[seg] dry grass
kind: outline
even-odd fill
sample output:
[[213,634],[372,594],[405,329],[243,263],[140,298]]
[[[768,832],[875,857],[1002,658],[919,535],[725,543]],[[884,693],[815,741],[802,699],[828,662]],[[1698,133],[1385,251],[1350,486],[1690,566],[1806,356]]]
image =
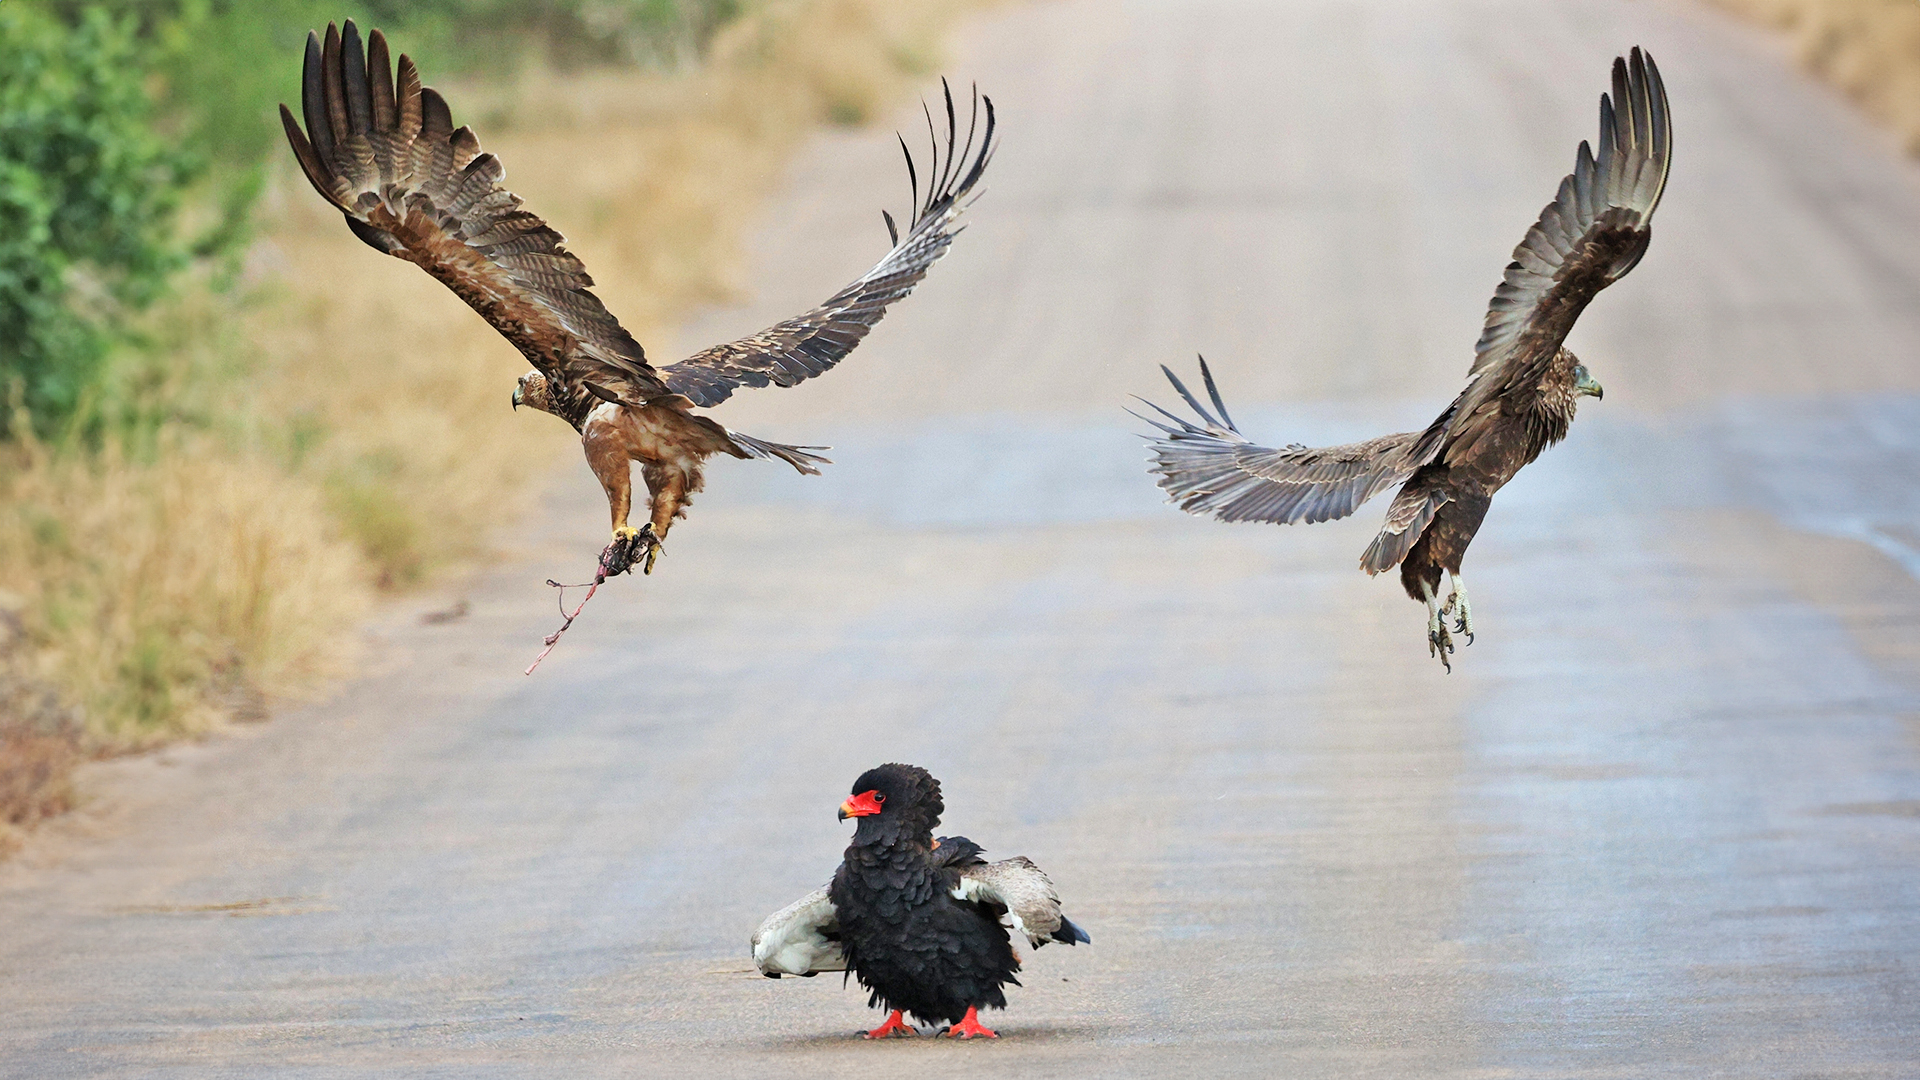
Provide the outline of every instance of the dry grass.
[[1802,61],[1817,74],[1845,90],[1873,116],[1900,134],[1909,153],[1920,154],[1920,5],[1911,0],[1713,0],[1720,6],[1791,33]]
[[[0,828],[16,829],[66,805],[65,770],[83,754],[112,753],[203,730],[312,689],[351,663],[355,625],[378,596],[485,553],[487,533],[575,442],[551,417],[510,410],[507,396],[525,362],[466,307],[412,266],[378,256],[354,239],[287,166],[278,174],[261,208],[270,226],[248,261],[246,301],[199,297],[172,314],[180,371],[244,373],[167,392],[204,416],[168,427],[143,452],[61,453],[28,442],[0,456],[0,606],[16,630],[0,673]],[[610,305],[645,342],[691,306],[729,293],[742,231],[795,145],[817,124],[862,122],[931,69],[940,32],[962,5],[946,0],[775,0],[724,32],[707,64],[679,73],[528,74],[508,86],[438,81],[456,111],[510,167],[509,185],[566,234],[593,270]],[[28,697],[67,709],[58,724],[21,715]]]

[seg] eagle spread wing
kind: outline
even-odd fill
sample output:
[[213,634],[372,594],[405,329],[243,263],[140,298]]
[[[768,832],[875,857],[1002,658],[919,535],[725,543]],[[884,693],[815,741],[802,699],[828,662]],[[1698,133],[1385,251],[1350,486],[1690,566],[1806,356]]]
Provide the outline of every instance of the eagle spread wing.
[[1140,415],[1163,434],[1150,440],[1158,483],[1184,511],[1231,522],[1314,523],[1346,517],[1376,493],[1405,479],[1422,463],[1413,455],[1417,434],[1403,433],[1323,449],[1294,444],[1276,450],[1247,441],[1230,419],[1204,358],[1200,360],[1201,374],[1217,416],[1209,412],[1168,368],[1161,368],[1177,391],[1200,418],[1198,425],[1147,401],[1167,422]]
[[[985,906],[996,918],[1004,915],[1035,949],[1052,940],[1072,944],[1091,941],[1089,936],[1063,914],[1059,898],[1050,879],[1025,856],[989,863],[978,859],[979,848],[964,838],[939,838],[935,861],[955,868],[953,898]],[[827,887],[822,887],[768,917],[751,937],[751,949],[757,968],[770,979],[786,975],[811,976],[823,971],[843,971],[846,967],[837,915]]]
[[1470,386],[1451,410],[1450,435],[1456,437],[1491,419],[1490,403],[1510,395],[1530,397],[1582,311],[1601,290],[1630,272],[1643,256],[1650,241],[1650,219],[1663,194],[1671,166],[1671,129],[1667,96],[1656,64],[1636,46],[1627,59],[1616,58],[1612,68],[1612,94],[1601,96],[1598,155],[1582,140],[1574,168],[1518,247],[1492,299],[1470,373]]
[[[1147,403],[1171,424],[1143,416],[1162,432],[1149,440],[1159,484],[1183,510],[1229,521],[1318,522],[1346,516],[1374,495],[1407,479],[1453,441],[1494,420],[1507,395],[1531,395],[1582,310],[1601,289],[1628,273],[1644,254],[1650,237],[1649,220],[1663,192],[1671,162],[1671,131],[1665,90],[1655,63],[1638,48],[1613,64],[1611,97],[1602,95],[1599,155],[1582,141],[1574,168],[1518,248],[1492,301],[1466,390],[1423,432],[1396,434],[1338,447],[1262,447],[1243,438],[1228,416],[1203,359],[1202,374],[1218,418],[1209,413],[1169,370],[1168,379],[1201,420],[1197,424]],[[1387,531],[1411,545],[1445,498],[1425,490],[1395,501]]]
[[[946,251],[959,230],[955,225],[994,150],[995,118],[991,99],[976,95],[964,146],[959,144],[959,130],[952,94],[943,81],[948,129],[944,156],[928,112],[933,159],[923,202],[913,160],[902,139],[917,212],[904,238],[899,236],[891,215],[884,215],[895,246],[872,270],[812,310],[743,339],[710,348],[660,371],[668,387],[702,406],[715,406],[728,398],[736,387],[791,386],[827,371],[854,349],[893,302],[907,295]],[[984,130],[979,130],[981,106],[985,105]]]
[[286,134],[307,178],[319,193],[344,213],[353,232],[379,251],[413,262],[449,287],[519,349],[549,380],[557,411],[578,426],[602,396],[637,402],[669,393],[635,341],[589,289],[593,282],[579,259],[563,247],[563,238],[501,185],[505,169],[467,127],[453,128],[448,104],[433,89],[423,87],[411,58],[401,55],[395,80],[384,35],[372,30],[364,49],[353,20],[340,29],[329,23],[324,42],[308,34],[301,92],[306,131],[283,104],[280,109]]
[[952,895],[959,900],[983,905],[996,915],[1004,914],[1010,921],[1014,930],[1024,935],[1035,949],[1053,941],[1073,944],[1090,941],[1090,937],[1064,915],[1057,892],[1048,876],[1023,855],[993,863],[977,862],[962,868]]

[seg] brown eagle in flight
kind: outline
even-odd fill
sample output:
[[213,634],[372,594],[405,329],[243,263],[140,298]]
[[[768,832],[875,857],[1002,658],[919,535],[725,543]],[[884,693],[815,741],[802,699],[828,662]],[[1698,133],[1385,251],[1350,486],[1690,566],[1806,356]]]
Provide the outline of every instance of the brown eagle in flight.
[[1465,389],[1425,431],[1387,435],[1360,443],[1314,449],[1296,443],[1276,450],[1250,443],[1232,423],[1203,359],[1200,370],[1215,413],[1210,413],[1169,369],[1163,368],[1175,389],[1199,417],[1198,424],[1147,403],[1171,424],[1143,416],[1162,433],[1149,439],[1159,484],[1183,510],[1232,522],[1313,523],[1347,517],[1372,496],[1400,484],[1381,531],[1361,557],[1361,568],[1374,575],[1398,565],[1408,595],[1427,604],[1430,651],[1449,667],[1453,645],[1446,618],[1472,643],[1473,624],[1460,564],[1497,490],[1548,447],[1566,437],[1581,396],[1602,397],[1602,387],[1562,344],[1581,312],[1597,293],[1632,270],[1649,246],[1651,217],[1659,202],[1670,170],[1671,134],[1667,96],[1655,62],[1637,47],[1612,67],[1612,93],[1601,95],[1599,153],[1582,141],[1574,168],[1518,247],[1491,302]]
[[[977,96],[963,147],[950,90],[945,153],[936,136],[924,199],[910,152],[907,162],[917,212],[903,236],[883,211],[894,246],[873,269],[814,309],[744,339],[719,345],[663,369],[649,365],[642,348],[590,290],[592,279],[558,233],[501,185],[505,169],[467,127],[454,128],[445,99],[425,86],[409,56],[400,56],[396,76],[383,33],[373,29],[364,46],[353,20],[307,39],[302,89],[305,132],[284,104],[279,111],[292,148],[312,187],[344,214],[349,229],[375,250],[415,263],[468,303],[533,364],[513,392],[513,406],[527,405],[567,420],[581,435],[586,457],[609,499],[614,538],[601,559],[602,577],[624,572],[643,556],[649,572],[669,527],[703,485],[703,462],[714,453],[785,461],[803,474],[817,474],[821,447],[788,446],[733,432],[693,408],[718,406],[740,386],[793,385],[827,371],[853,350],[893,302],[908,294],[951,244],[959,215],[993,154],[995,121],[992,102]],[[651,500],[650,520],[637,531],[629,525],[633,461],[639,461]]]

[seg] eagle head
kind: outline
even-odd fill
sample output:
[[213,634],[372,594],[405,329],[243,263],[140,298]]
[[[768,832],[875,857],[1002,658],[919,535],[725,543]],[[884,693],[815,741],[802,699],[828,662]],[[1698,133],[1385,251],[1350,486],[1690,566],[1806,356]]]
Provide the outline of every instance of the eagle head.
[[1576,364],[1574,368],[1574,389],[1577,396],[1592,396],[1598,399],[1603,399],[1604,394],[1602,385],[1593,378],[1586,367],[1582,364]]
[[536,370],[530,370],[519,378],[512,399],[514,409],[524,405],[549,413],[553,412],[548,381],[542,373]]
[[1603,399],[1603,388],[1571,351],[1562,346],[1540,381],[1539,390],[1541,403],[1550,413],[1563,414],[1570,421],[1579,399],[1588,396]]
[[924,834],[929,838],[944,809],[939,782],[923,769],[910,765],[891,763],[866,771],[854,784],[850,796],[841,804],[838,817],[843,821],[850,817],[861,820],[855,842],[884,833]]

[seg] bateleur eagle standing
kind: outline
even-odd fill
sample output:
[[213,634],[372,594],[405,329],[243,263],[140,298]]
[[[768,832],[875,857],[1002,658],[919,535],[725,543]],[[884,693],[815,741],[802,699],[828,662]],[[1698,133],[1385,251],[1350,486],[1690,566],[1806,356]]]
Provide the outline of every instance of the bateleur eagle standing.
[[981,856],[984,850],[966,838],[932,836],[944,809],[938,781],[922,768],[888,763],[862,774],[838,815],[857,819],[857,830],[831,883],[769,917],[750,939],[756,965],[768,978],[844,970],[870,991],[869,1006],[891,1010],[887,1021],[863,1035],[869,1038],[916,1034],[903,1013],[927,1024],[947,1023],[947,1035],[965,1038],[998,1036],[978,1022],[980,1008],[1005,1008],[1004,985],[1016,984],[1020,961],[1009,940],[1007,927],[1023,934],[1035,949],[1055,940],[1071,945],[1091,938],[1064,915],[1050,879],[1024,856],[988,864]]

